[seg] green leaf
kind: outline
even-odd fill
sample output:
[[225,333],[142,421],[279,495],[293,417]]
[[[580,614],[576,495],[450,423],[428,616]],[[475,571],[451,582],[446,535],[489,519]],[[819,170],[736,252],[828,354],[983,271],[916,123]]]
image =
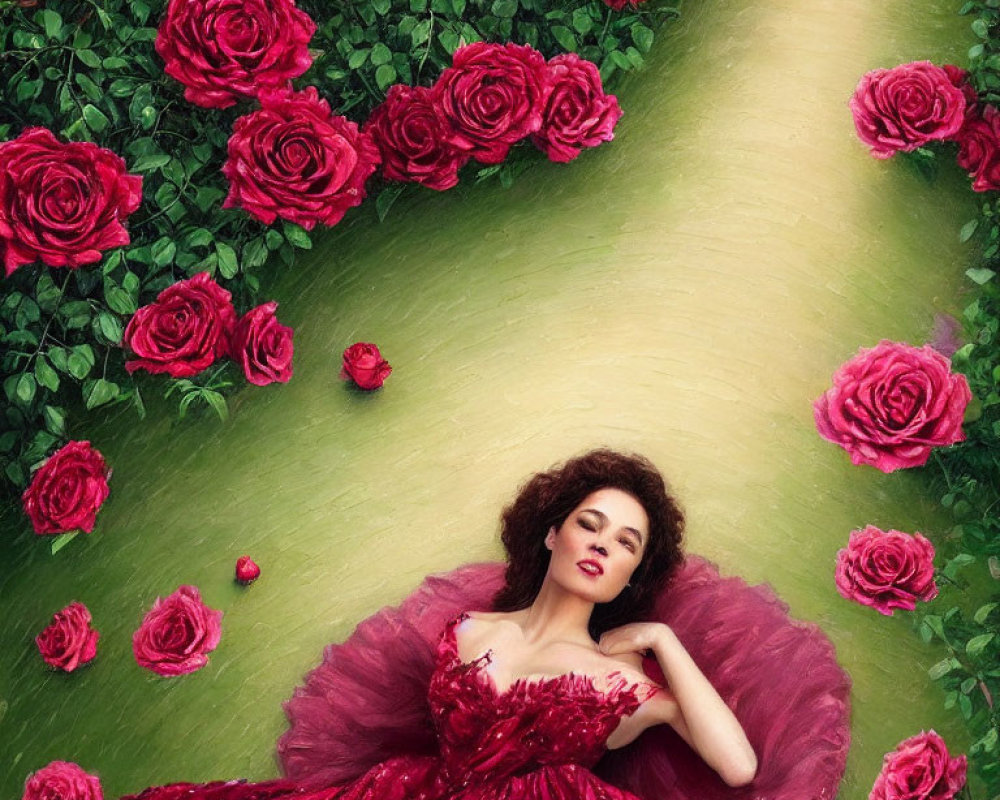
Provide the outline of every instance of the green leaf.
[[575,51],[577,47],[577,42],[573,33],[565,26],[558,25],[552,27],[550,32],[564,50],[569,51]]
[[957,662],[952,658],[946,658],[932,666],[928,671],[928,676],[933,680],[937,680],[953,670]]
[[98,314],[96,322],[98,328],[102,336],[111,344],[119,344],[123,333],[123,329],[121,323],[115,315],[103,311]]
[[60,436],[65,433],[65,411],[61,408],[54,406],[46,405],[43,410],[43,416],[45,420],[46,428],[55,435]]
[[123,58],[116,56],[111,56],[103,59],[102,66],[108,70],[123,69],[129,66],[130,62]]
[[579,34],[584,35],[590,32],[593,27],[593,19],[585,8],[578,8],[573,12],[572,19],[573,26]]
[[351,69],[358,69],[365,63],[368,58],[371,51],[368,47],[363,49],[354,50],[348,58],[348,64]]
[[50,347],[47,352],[48,357],[54,367],[61,372],[67,372],[67,361],[69,353],[64,347]]
[[991,280],[996,274],[993,270],[986,268],[969,268],[965,273],[972,281],[979,285],[983,285]]
[[285,242],[285,238],[279,231],[272,229],[267,231],[265,238],[265,242],[268,250],[273,251],[279,249]]
[[61,294],[60,290],[55,284],[48,272],[42,272],[36,284],[35,297],[40,308],[48,312],[54,311],[58,304]]
[[971,29],[979,38],[986,39],[989,37],[989,32],[987,23],[981,18],[978,18],[971,23]]
[[389,11],[391,7],[391,0],[372,0],[371,4],[376,13],[384,17]]
[[74,377],[80,380],[86,378],[95,363],[93,351],[89,345],[85,344],[81,344],[72,347],[67,359],[67,371]]
[[380,89],[384,90],[395,81],[397,74],[395,68],[390,64],[382,64],[377,69],[375,75],[376,82]]
[[187,234],[187,243],[189,247],[202,247],[212,244],[214,240],[214,236],[211,231],[205,228],[198,228]]
[[640,23],[636,23],[631,26],[631,32],[632,38],[639,50],[645,53],[649,51],[652,45],[654,38],[654,34],[651,29]]
[[16,101],[24,103],[34,99],[39,95],[44,83],[42,80],[25,80],[19,81],[15,94]]
[[294,223],[285,221],[283,225],[284,235],[288,242],[294,246],[301,249],[311,249],[312,243],[309,233],[302,227]]
[[207,389],[202,389],[201,394],[203,399],[216,413],[222,422],[228,421],[228,408],[225,399],[220,393]]
[[24,406],[30,405],[34,398],[36,393],[37,385],[34,375],[30,373],[22,373],[16,382],[15,393],[16,398]]
[[392,52],[386,45],[379,41],[372,49],[370,55],[370,60],[373,65],[377,66],[389,63],[392,59]]
[[218,256],[218,264],[220,273],[226,278],[231,278],[235,276],[239,269],[235,251],[228,243],[216,241],[216,252]]
[[15,431],[7,431],[0,436],[0,452],[7,453],[11,452],[18,439],[18,433]]
[[101,59],[94,51],[87,49],[77,49],[75,52],[76,57],[87,66],[94,69],[97,69],[101,67]]
[[612,50],[608,55],[616,66],[624,70],[631,70],[633,67],[632,63],[624,52],[617,50]]
[[83,109],[83,116],[87,124],[95,133],[99,133],[105,130],[109,123],[108,118],[95,106],[91,104],[86,104]]
[[125,290],[108,279],[105,283],[104,292],[105,301],[110,309],[120,314],[127,315],[133,314],[137,309],[137,305],[133,297]]
[[43,355],[39,355],[35,363],[35,377],[38,383],[53,392],[58,391],[60,380],[58,375],[48,362]]
[[80,531],[79,530],[59,535],[53,537],[50,547],[51,554],[54,555],[76,537]]
[[119,395],[120,389],[118,385],[103,378],[98,378],[85,384],[83,392],[86,408],[90,410],[113,400]]
[[90,101],[95,102],[100,102],[103,96],[101,88],[88,76],[82,73],[76,73],[74,80],[78,85]]
[[966,645],[966,651],[968,655],[975,656],[982,652],[990,642],[994,639],[996,634],[992,633],[985,633],[974,637],[969,640]]
[[490,10],[496,16],[500,18],[512,18],[516,15],[518,6],[517,0],[494,0]]
[[376,211],[380,222],[384,221],[390,208],[403,191],[403,187],[398,185],[390,185],[379,193],[376,199]]
[[41,20],[48,38],[58,41],[62,41],[64,37],[61,35],[62,31],[63,23],[61,16],[55,11],[50,9],[45,9],[40,12]]
[[154,154],[150,155],[145,155],[138,158],[131,168],[131,172],[148,172],[163,166],[170,162],[172,156],[165,154]]
[[978,228],[979,223],[979,219],[973,219],[964,224],[960,230],[959,241],[963,243],[969,240]]
[[981,625],[984,624],[989,615],[1000,603],[995,602],[991,602],[980,607],[975,613],[973,618],[976,623]]
[[412,47],[418,47],[423,44],[429,39],[431,31],[431,20],[425,19],[415,26],[411,32]]
[[242,262],[244,269],[256,267],[265,263],[269,252],[263,237],[256,237],[248,242],[242,249]]
[[176,245],[169,237],[161,237],[152,246],[152,254],[154,266],[165,267],[172,263],[177,250]]

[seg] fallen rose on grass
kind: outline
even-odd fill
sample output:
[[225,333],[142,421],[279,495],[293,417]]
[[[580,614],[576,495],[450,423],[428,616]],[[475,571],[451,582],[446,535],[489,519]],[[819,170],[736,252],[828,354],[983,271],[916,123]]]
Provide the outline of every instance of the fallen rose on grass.
[[26,781],[22,800],[103,800],[103,792],[98,776],[86,772],[76,763],[56,760],[50,763],[29,776]]
[[895,609],[914,610],[917,601],[929,601],[938,595],[938,588],[935,583],[933,562],[935,551],[931,542],[919,533],[912,535],[894,530],[884,531],[870,524],[862,530],[851,531],[848,546],[837,553],[836,584],[839,593],[845,598],[874,608],[884,615],[892,616]]
[[183,585],[165,599],[158,598],[133,635],[133,653],[138,664],[162,676],[173,676],[190,673],[204,667],[208,662],[207,653],[215,649],[221,638],[221,611],[211,609],[203,603],[197,586]]
[[99,633],[91,627],[91,614],[83,603],[73,602],[53,616],[53,620],[34,640],[43,659],[50,666],[69,672],[92,660],[96,654]]
[[261,573],[260,567],[248,556],[244,555],[237,559],[235,567],[235,580],[242,585],[248,585],[258,578]]
[[961,422],[972,395],[965,375],[950,372],[950,360],[927,345],[919,348],[883,339],[874,349],[861,348],[856,356],[837,369],[833,376],[833,386],[813,403],[816,427],[822,437],[843,447],[850,455],[853,464],[871,464],[884,472],[924,465],[934,447],[946,446],[965,439]]
[[22,495],[23,509],[31,521],[36,534],[58,534],[76,530],[92,533],[98,511],[109,494],[108,479],[111,473],[102,455],[86,441],[71,441],[50,456],[34,474],[29,485]]
[[391,366],[382,356],[377,346],[372,343],[358,342],[347,348],[343,354],[343,364],[340,377],[353,380],[358,387],[365,390],[373,390],[382,386],[384,381],[391,372]]
[[885,755],[882,769],[869,796],[869,800],[951,800],[966,783],[967,756],[951,757],[943,740],[935,731],[931,730],[905,740],[898,745],[895,750]]

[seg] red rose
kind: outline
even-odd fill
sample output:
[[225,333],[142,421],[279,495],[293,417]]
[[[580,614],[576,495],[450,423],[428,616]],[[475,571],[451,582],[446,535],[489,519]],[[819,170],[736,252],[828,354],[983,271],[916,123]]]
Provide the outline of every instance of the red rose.
[[544,111],[540,130],[532,136],[532,141],[555,162],[567,162],[578,156],[583,147],[593,147],[613,138],[613,129],[622,113],[616,97],[604,93],[598,69],[592,62],[582,59],[574,53],[567,53],[548,60],[551,89]]
[[892,616],[895,608],[914,610],[917,600],[928,601],[937,596],[938,590],[934,580],[934,548],[930,541],[918,533],[912,536],[895,530],[884,531],[870,525],[861,530],[851,531],[847,548],[840,550],[837,555],[836,586],[842,597],[874,608],[884,615]]
[[173,284],[160,292],[155,301],[138,309],[129,322],[123,335],[123,344],[138,357],[124,364],[129,373],[142,369],[152,373],[166,373],[174,377],[188,377],[199,373],[228,352],[229,337],[236,320],[235,311],[230,301],[230,293],[217,284],[206,271]]
[[627,5],[637,6],[640,3],[645,2],[645,0],[603,0],[604,3],[613,10],[620,11]]
[[350,377],[361,389],[372,390],[380,387],[391,372],[391,367],[388,362],[384,360],[377,346],[371,343],[358,342],[347,348],[343,354],[343,366],[339,377],[346,379]]
[[99,633],[90,626],[91,615],[85,604],[75,602],[53,615],[53,621],[34,639],[45,663],[71,673],[76,667],[89,662],[95,657]]
[[385,101],[373,110],[363,130],[371,135],[382,155],[382,173],[387,180],[412,181],[436,190],[447,190],[458,183],[458,171],[468,160],[468,155],[458,151],[445,142],[447,128],[435,112],[430,88],[424,87],[411,87],[401,84],[390,86]]
[[968,171],[973,180],[972,188],[976,191],[987,191],[1000,189],[1000,112],[994,106],[985,106],[982,110],[969,117],[956,137],[959,147],[957,162],[959,166]]
[[946,64],[942,67],[952,84],[961,91],[966,101],[966,117],[975,112],[979,104],[979,99],[977,91],[970,81],[970,73],[967,71],[954,65]]
[[100,782],[97,776],[86,772],[78,765],[72,762],[54,761],[29,776],[26,782],[22,800],[103,800],[103,794]]
[[965,785],[967,764],[966,756],[951,757],[943,740],[935,731],[923,732],[900,743],[894,751],[885,755],[882,770],[875,783],[869,796],[869,800],[950,800]]
[[99,451],[91,447],[89,441],[70,441],[48,458],[32,477],[31,483],[22,495],[23,507],[31,521],[36,534],[57,534],[79,529],[89,534],[93,529],[98,511],[109,493],[108,482],[111,473]]
[[74,268],[99,261],[104,250],[128,244],[131,240],[123,224],[141,203],[141,176],[127,174],[124,160],[113,152],[89,142],[60,143],[48,129],[35,127],[25,129],[17,139],[0,143],[0,251],[7,276],[20,266],[39,260],[49,266]]
[[251,583],[259,577],[261,572],[260,567],[248,556],[244,555],[237,559],[235,567],[235,577],[236,581],[243,585],[247,585]]
[[953,84],[945,70],[924,60],[901,65],[889,70],[877,69],[864,75],[849,103],[858,135],[876,158],[888,158],[899,151],[911,151],[931,141],[951,138],[962,126],[966,105],[964,93]]
[[307,46],[317,27],[306,13],[296,8],[293,0],[170,0],[155,42],[155,49],[165,63],[165,72],[186,86],[184,96],[190,102],[204,107],[225,108],[233,105],[241,96],[254,97],[260,89],[287,87],[292,79],[305,73],[313,63]]
[[544,57],[529,45],[499,44],[476,42],[460,48],[453,54],[453,65],[443,71],[432,89],[432,96],[437,113],[447,127],[446,141],[452,146],[467,153],[483,164],[496,164],[503,161],[511,145],[540,129],[548,88],[548,70]]
[[231,183],[229,193],[223,204],[223,208],[240,207],[265,224],[271,224],[278,216],[311,230],[317,222],[330,226],[339,222],[348,208],[359,205],[365,197],[364,184],[380,161],[378,149],[367,134],[359,132],[357,125],[342,116],[333,116],[326,100],[321,100],[315,87],[307,87],[303,92],[267,91],[260,94],[261,110],[238,118],[228,144],[228,159],[222,170]]
[[948,445],[963,440],[962,421],[971,393],[965,375],[950,373],[950,361],[928,345],[918,348],[884,339],[873,349],[861,348],[855,357],[838,368],[833,377],[834,386],[814,402],[814,417],[820,435],[848,450],[853,464],[870,464],[885,472],[922,465],[926,462],[933,447]]
[[275,382],[288,382],[292,376],[293,329],[278,323],[275,314],[277,303],[272,301],[256,307],[242,316],[236,324],[230,340],[230,355],[242,368],[247,380],[251,383],[260,386]]
[[207,653],[215,649],[221,637],[221,611],[211,609],[202,602],[198,588],[183,584],[172,594],[164,599],[157,598],[152,608],[145,616],[139,628],[133,635],[133,651],[138,664],[160,675],[173,676],[189,673],[205,666],[208,662]]

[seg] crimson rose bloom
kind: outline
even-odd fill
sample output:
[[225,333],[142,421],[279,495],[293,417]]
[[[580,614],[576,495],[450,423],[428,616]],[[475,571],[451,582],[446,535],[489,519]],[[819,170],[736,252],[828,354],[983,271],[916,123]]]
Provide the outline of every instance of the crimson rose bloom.
[[613,138],[613,129],[622,114],[616,96],[604,94],[601,78],[596,65],[572,53],[565,53],[549,60],[551,90],[544,112],[540,130],[532,136],[532,141],[547,154],[551,161],[565,163],[575,158],[583,147],[593,147]]
[[883,531],[871,524],[862,530],[851,531],[848,547],[837,553],[836,586],[842,597],[874,608],[884,615],[892,616],[895,608],[914,610],[917,600],[928,601],[937,596],[938,589],[934,581],[934,548],[930,541],[918,533],[912,536],[895,530]]
[[343,354],[343,366],[339,377],[346,379],[351,378],[360,389],[371,390],[381,387],[391,372],[391,367],[388,362],[384,360],[377,346],[372,343],[358,342],[347,348]]
[[356,124],[344,117],[332,115],[328,102],[320,98],[314,86],[300,92],[269,90],[259,95],[261,110],[238,118],[228,144],[228,159],[222,170],[231,183],[223,208],[242,207],[258,220],[270,225],[279,216],[311,230],[317,222],[330,226],[339,222],[348,208],[359,205],[365,197],[364,184],[380,161],[379,151],[368,134],[360,132]]
[[202,602],[199,591],[195,586],[183,585],[165,599],[157,598],[152,608],[145,616],[139,628],[133,635],[133,651],[138,664],[160,675],[173,676],[189,673],[205,666],[208,662],[207,653],[215,649],[221,638],[221,611],[211,609]]
[[226,108],[233,105],[241,96],[254,97],[260,89],[287,87],[292,79],[305,73],[313,62],[307,46],[317,27],[306,13],[296,8],[293,0],[170,0],[155,42],[155,49],[165,63],[164,71],[185,86],[184,96],[190,102],[203,107]]
[[637,6],[640,3],[645,2],[645,0],[603,0],[604,3],[613,10],[620,11],[627,5]]
[[950,800],[965,785],[967,764],[966,756],[951,757],[942,738],[934,730],[918,734],[900,743],[894,751],[885,755],[882,769],[869,796],[869,800]]
[[815,422],[820,435],[844,448],[854,464],[870,464],[884,472],[924,465],[933,447],[947,445],[964,440],[962,421],[971,393],[965,375],[950,373],[950,360],[928,345],[918,348],[884,339],[873,349],[861,348],[856,356],[838,368],[833,377],[833,387],[816,400],[814,407]]
[[72,762],[54,761],[29,776],[26,782],[22,800],[103,800],[103,794],[100,782],[97,776],[86,772],[78,765]]
[[877,69],[863,75],[849,103],[858,135],[876,158],[888,158],[900,151],[911,151],[931,141],[951,138],[962,125],[967,102],[962,90],[956,87],[945,70],[927,61],[921,61],[900,65],[891,69]]
[[74,602],[53,616],[53,621],[35,639],[37,647],[45,662],[51,666],[70,672],[95,658],[99,633],[90,626],[91,614],[85,605],[79,602]]
[[443,71],[432,89],[432,96],[437,113],[447,127],[446,141],[455,148],[465,152],[483,164],[498,164],[504,160],[511,145],[540,129],[548,88],[548,68],[543,56],[529,45],[476,42],[459,48],[453,55],[453,65]]
[[288,382],[292,376],[293,329],[278,323],[275,314],[277,303],[270,301],[255,308],[243,315],[236,324],[230,342],[230,356],[241,365],[248,382],[260,386],[275,382]]
[[188,377],[199,373],[228,351],[229,339],[236,317],[230,293],[217,284],[206,271],[173,284],[161,291],[154,302],[138,309],[128,323],[123,336],[123,344],[138,357],[124,364],[129,373],[142,369],[152,373],[166,373],[174,377]]
[[942,67],[952,84],[961,91],[966,101],[966,117],[974,113],[979,105],[979,99],[977,91],[970,81],[970,73],[963,69],[954,65],[946,64]]
[[71,441],[49,457],[43,465],[35,472],[29,485],[22,496],[23,508],[30,519],[36,534],[57,534],[79,529],[87,533],[92,532],[98,511],[109,493],[108,480],[111,473],[99,451],[91,447],[89,441]]
[[127,174],[124,160],[113,152],[89,142],[60,143],[49,130],[39,127],[26,128],[15,140],[0,143],[0,251],[7,276],[20,266],[39,260],[49,266],[74,268],[99,261],[104,250],[128,244],[131,240],[123,224],[141,203],[141,176]]
[[458,183],[458,171],[468,160],[468,155],[457,150],[444,141],[448,129],[435,112],[430,88],[397,84],[389,88],[385,101],[373,110],[362,130],[370,134],[382,154],[382,173],[387,180],[412,181],[436,190],[447,190]]
[[959,147],[957,162],[959,166],[968,171],[973,180],[972,188],[976,191],[987,191],[1000,189],[1000,111],[989,105],[968,118],[956,137]]
[[248,556],[244,555],[237,559],[235,567],[235,575],[236,581],[242,585],[247,585],[251,583],[259,577],[261,573],[260,567]]

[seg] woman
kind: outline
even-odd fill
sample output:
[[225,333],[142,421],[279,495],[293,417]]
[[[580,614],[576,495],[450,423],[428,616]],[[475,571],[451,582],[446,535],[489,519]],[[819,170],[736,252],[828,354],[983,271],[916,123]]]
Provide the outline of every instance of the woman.
[[[428,583],[401,607],[404,613],[382,613],[361,624],[347,644],[335,646],[285,708],[294,724],[278,745],[287,777],[261,783],[174,784],[144,791],[141,800],[265,800],[288,797],[317,800],[636,800],[636,795],[595,775],[591,770],[607,749],[622,748],[648,728],[669,726],[731,787],[753,782],[758,762],[743,728],[667,625],[645,621],[681,560],[682,515],[655,468],[643,458],[599,449],[533,477],[503,514],[502,540],[509,557],[499,593],[491,588],[490,565],[476,565]],[[800,636],[793,652],[816,654],[817,646],[803,648]],[[420,644],[435,629],[437,645],[425,649]],[[648,678],[644,665],[663,680]]]

